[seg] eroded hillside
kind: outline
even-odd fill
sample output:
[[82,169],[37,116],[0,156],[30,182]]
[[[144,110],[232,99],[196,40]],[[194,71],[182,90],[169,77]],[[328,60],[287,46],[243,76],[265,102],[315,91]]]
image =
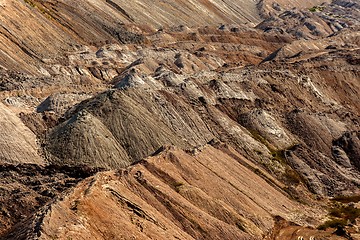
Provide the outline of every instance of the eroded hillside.
[[6,239],[220,239],[358,239],[359,216],[358,201],[360,181],[360,106],[359,47],[360,39],[358,19],[360,9],[358,1],[307,2],[301,1],[178,1],[137,1],[130,4],[125,1],[78,1],[76,8],[70,1],[18,1],[2,0],[0,4],[0,99],[0,157],[2,181],[0,185],[0,237]]
[[44,208],[30,220],[27,229],[16,230],[11,237],[18,239],[27,239],[37,235],[42,239],[60,238],[125,239],[129,236],[145,239],[260,239],[270,232],[274,224],[273,216],[281,216],[287,220],[301,224],[321,218],[324,213],[319,209],[307,207],[289,199],[287,195],[282,188],[282,184],[271,178],[265,179],[258,176],[244,164],[254,165],[228,146],[216,145],[218,149],[207,145],[194,155],[190,155],[178,149],[171,148],[165,149],[157,155],[144,160],[129,168],[112,172],[100,173],[82,183],[62,200]]

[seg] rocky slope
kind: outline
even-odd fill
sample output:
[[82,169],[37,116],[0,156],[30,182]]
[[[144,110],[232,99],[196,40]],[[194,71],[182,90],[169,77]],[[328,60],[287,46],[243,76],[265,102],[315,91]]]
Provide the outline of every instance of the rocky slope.
[[[213,138],[232,144],[236,149],[281,177],[286,173],[286,168],[290,167],[303,174],[310,189],[319,194],[331,195],[342,194],[349,190],[356,190],[359,179],[352,171],[357,172],[356,161],[347,165],[350,169],[339,169],[338,160],[334,153],[338,147],[333,143],[347,132],[359,131],[358,102],[357,94],[360,89],[358,78],[358,66],[347,61],[358,58],[358,51],[356,47],[344,45],[335,51],[327,48],[331,40],[326,39],[316,41],[316,48],[308,44],[305,49],[299,39],[279,49],[270,63],[268,58],[259,66],[227,66],[226,57],[216,55],[223,64],[217,66],[205,65],[202,55],[182,52],[162,51],[155,50],[130,64],[129,68],[113,80],[114,88],[82,103],[64,115],[63,122],[49,131],[43,145],[48,161],[55,163],[64,159],[70,164],[91,164],[105,168],[109,152],[103,145],[102,135],[115,143],[110,146],[119,146],[117,159],[121,162],[135,161],[149,155],[164,144],[173,144],[186,149],[204,145]],[[357,44],[358,33],[342,33],[331,38],[342,46],[342,40],[345,35],[349,43]],[[99,141],[89,140],[96,136]],[[91,159],[95,153],[97,161]],[[206,49],[202,54],[207,55]],[[328,64],[330,58],[333,62]]]
[[0,235],[2,236],[14,225],[29,217],[40,208],[57,196],[60,196],[70,188],[75,186],[79,181],[96,173],[97,169],[92,169],[85,166],[79,167],[56,166],[52,165],[46,166],[42,166],[34,164],[20,164],[16,165],[10,164],[1,164],[0,169]]
[[34,133],[30,131],[18,117],[9,109],[2,103],[0,103],[0,163],[14,163],[12,164],[21,163],[32,163],[43,164],[44,162],[42,158],[38,155],[39,147],[36,142],[36,137]]
[[256,27],[268,32],[278,32],[282,34],[290,34],[299,39],[317,39],[320,37],[325,37],[347,28],[359,29],[359,24],[357,20],[360,16],[360,4],[356,1],[347,0],[349,1],[333,1],[330,3],[319,3],[318,5],[315,3],[307,9],[293,9],[282,12],[280,10],[278,15],[274,15],[267,19]]
[[360,140],[359,11],[359,4],[353,0],[327,2],[281,1],[152,1],[137,1],[131,4],[125,1],[78,1],[76,9],[70,1],[18,1],[2,0],[0,4],[0,100],[0,167],[1,171],[0,196],[0,238],[9,239],[217,239],[358,239],[359,233]]
[[142,35],[137,33],[136,27],[133,31],[127,31],[123,24],[149,24],[150,29],[183,24],[189,26],[198,25],[213,25],[223,23],[257,23],[261,21],[255,1],[246,0],[226,1],[151,1],[138,1],[130,4],[126,1],[118,0],[96,1],[79,1],[75,9],[70,1],[47,1],[29,0],[25,1],[1,0],[1,49],[5,54],[1,55],[2,68],[12,69],[16,66],[22,70],[34,74],[44,74],[56,71],[56,67],[48,65],[57,63],[59,68],[67,65],[63,58],[65,52],[74,51],[87,51],[80,47],[85,43],[96,46],[100,46],[107,42],[119,41],[123,43],[143,43],[145,39]]
[[[228,146],[216,144],[216,148],[207,145],[194,155],[190,155],[178,149],[172,148],[163,149],[158,155],[146,159],[131,167],[113,172],[100,173],[84,181],[63,199],[43,208],[40,212],[28,221],[28,228],[16,230],[8,238],[25,239],[31,239],[36,236],[40,239],[88,238],[97,239],[127,239],[131,238],[154,239],[261,239],[270,232],[274,223],[273,216],[280,216],[285,219],[300,224],[316,221],[323,216],[324,212],[301,204],[289,199],[288,195],[281,188],[282,184],[271,178],[267,179],[270,184],[243,165],[245,164],[254,165]],[[231,167],[231,172],[226,171]]]

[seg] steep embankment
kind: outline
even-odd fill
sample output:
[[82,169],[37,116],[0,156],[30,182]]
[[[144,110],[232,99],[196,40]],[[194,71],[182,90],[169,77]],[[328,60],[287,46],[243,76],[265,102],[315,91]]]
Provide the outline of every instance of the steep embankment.
[[[287,45],[279,50],[271,62],[265,61],[259,66],[220,65],[216,68],[206,63],[214,53],[213,49],[204,49],[201,55],[183,51],[161,50],[142,51],[138,56],[144,56],[129,65],[129,67],[113,80],[114,88],[80,104],[65,115],[65,121],[49,131],[44,143],[48,161],[56,163],[64,159],[70,164],[84,163],[105,167],[138,160],[149,155],[162,145],[170,143],[185,148],[200,146],[215,138],[227,143],[286,182],[291,181],[296,185],[302,182],[307,185],[312,192],[324,195],[336,195],[356,191],[359,180],[356,160],[346,160],[346,150],[341,159],[336,152],[340,148],[334,142],[348,132],[359,131],[359,100],[356,96],[360,91],[360,84],[353,79],[359,79],[357,65],[352,62],[358,60],[357,35],[345,32],[324,40],[318,40],[314,49],[309,45],[300,44],[300,40]],[[110,165],[105,165],[109,154],[105,146],[110,139],[122,152]],[[339,49],[335,51],[328,47],[331,41],[339,42]],[[98,141],[88,140],[94,137],[88,126],[94,126]],[[346,36],[351,45],[343,45],[342,39]],[[297,56],[285,57],[289,50]],[[292,179],[294,173],[302,175],[296,179]],[[96,162],[91,158],[92,154],[96,155]],[[339,166],[339,161],[349,164]],[[218,53],[217,58],[222,59],[222,55]],[[92,124],[95,120],[99,124]]]
[[84,166],[71,168],[66,166],[42,166],[35,164],[19,164],[15,165],[1,163],[0,168],[0,238],[3,239],[3,235],[16,224],[31,216],[48,202],[52,201],[55,197],[60,196],[69,189],[76,186],[79,181],[96,173],[96,170]]
[[7,163],[17,164],[20,163],[31,163],[42,164],[44,163],[42,159],[38,154],[39,150],[39,146],[37,145],[36,138],[35,134],[31,132],[17,116],[7,108],[4,104],[0,103],[0,164]]
[[128,5],[128,1],[116,0],[91,1],[85,0],[77,2],[75,9],[72,1],[45,1],[29,0],[25,1],[3,0],[0,7],[0,18],[1,22],[0,33],[0,49],[2,53],[0,57],[2,68],[19,70],[33,74],[46,74],[53,71],[48,64],[67,65],[64,58],[67,52],[84,51],[82,45],[99,46],[109,42],[132,43],[144,43],[145,38],[135,29],[128,31],[124,24],[148,25],[145,29],[150,29],[183,24],[188,26],[211,25],[217,25],[223,23],[233,23],[237,24],[249,22],[256,23],[261,22],[255,2],[248,0],[224,1],[150,1],[136,1]]
[[296,37],[298,39],[318,39],[321,37],[326,37],[332,34],[343,30],[349,28],[358,32],[359,26],[358,20],[360,16],[360,4],[356,1],[348,0],[346,1],[332,1],[331,3],[318,5],[314,3],[313,7],[306,9],[293,9],[282,12],[281,10],[276,14],[260,23],[257,27],[269,33],[289,34]]
[[50,205],[45,207],[37,214],[17,227],[6,239],[31,239],[36,236],[40,239],[66,238],[117,239],[210,239],[261,239],[270,232],[274,225],[274,216],[280,216],[285,219],[300,224],[316,224],[322,217],[324,213],[318,209],[306,206],[289,199],[288,195],[281,189],[283,185],[270,177],[270,184],[244,165],[252,163],[232,149],[222,144],[216,144],[217,148],[210,146],[206,146],[198,151],[194,156],[176,148],[163,149],[158,155],[148,158],[128,168],[112,172],[100,173],[82,182],[72,191]]
[[[351,201],[356,201],[359,189],[360,98],[358,4],[352,0],[336,1],[309,9],[283,11],[280,5],[264,1],[265,6],[252,1],[151,1],[138,1],[130,3],[123,1],[77,1],[76,9],[71,1],[17,1],[3,0],[0,5],[0,52],[0,99],[11,108],[0,105],[0,163],[7,162],[0,167],[0,230],[10,239],[93,238],[106,239],[119,237],[201,239],[299,239],[303,238],[345,239],[334,235],[335,229],[324,231],[309,229],[329,220],[324,226],[338,227],[336,233],[356,237],[359,213],[356,204],[329,203],[329,197],[347,195]],[[94,171],[75,167],[83,164],[94,167],[103,167],[114,171],[100,173],[77,184],[79,180],[91,175]],[[243,22],[259,23],[267,5],[273,16],[254,28]],[[69,165],[73,167],[42,167],[35,165],[13,165],[24,162]],[[36,137],[40,144],[44,161],[37,154]],[[164,145],[175,145],[175,148],[157,150]],[[333,206],[326,218],[326,205]]]

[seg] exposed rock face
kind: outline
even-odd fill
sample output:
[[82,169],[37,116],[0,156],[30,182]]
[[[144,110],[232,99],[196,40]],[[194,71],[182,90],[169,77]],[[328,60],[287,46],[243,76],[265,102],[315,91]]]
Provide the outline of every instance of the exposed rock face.
[[[295,41],[276,51],[277,55],[274,59],[265,61],[259,66],[219,66],[215,69],[209,64],[203,65],[210,58],[184,51],[154,50],[136,52],[139,58],[129,65],[113,82],[116,89],[105,92],[94,98],[87,100],[65,114],[65,122],[50,130],[44,143],[47,160],[56,164],[64,158],[69,165],[83,163],[104,167],[122,166],[127,163],[137,161],[149,155],[162,145],[170,143],[186,149],[204,145],[212,139],[216,138],[231,145],[249,158],[265,167],[280,178],[286,180],[289,167],[302,174],[306,185],[315,193],[323,195],[334,195],[356,190],[359,182],[356,165],[351,164],[348,169],[339,169],[333,154],[333,141],[339,138],[347,131],[353,131],[359,128],[358,112],[359,100],[356,96],[360,89],[359,83],[353,80],[358,78],[358,66],[349,63],[347,59],[359,57],[355,47],[343,45],[340,52],[327,49],[328,43],[333,40],[340,42],[346,37],[350,43],[357,43],[356,33],[343,32],[324,40],[318,40],[314,49],[305,44],[303,40]],[[89,126],[93,127],[102,136],[109,136],[119,155],[114,156],[111,164],[105,165],[109,157],[108,142],[103,140],[96,141],[91,140]],[[280,53],[284,48],[304,52],[296,56],[288,57]],[[84,120],[79,116],[85,112],[89,117],[85,119],[96,119],[97,124],[83,124]],[[220,54],[216,56],[226,62],[226,57]],[[220,30],[205,29],[213,34]],[[297,145],[301,145],[301,151],[292,148]],[[236,33],[224,33],[236,37]],[[202,50],[204,55],[212,51]],[[96,153],[96,161],[91,157]],[[177,59],[182,59],[181,66]],[[239,35],[238,41],[243,40]],[[300,41],[304,43],[296,45]]]
[[[326,2],[310,1],[192,1],[96,1],[80,0],[74,8],[72,1],[4,0],[0,2],[0,175],[0,238],[13,239],[93,238],[98,239],[269,239],[355,239],[359,235],[358,204],[341,205],[328,200],[343,194],[351,200],[345,203],[358,201],[360,181],[360,148],[359,3],[350,0]],[[112,170],[90,177],[95,171],[88,167]],[[320,231],[315,228],[328,220],[321,228],[336,227],[327,231]],[[350,209],[351,214],[338,212]]]
[[41,166],[34,164],[20,164],[16,165],[8,164],[1,164],[0,169],[0,232],[1,238],[11,227],[29,217],[36,211],[57,196],[59,196],[67,190],[75,186],[79,181],[96,173],[96,169],[91,169],[87,167],[74,167],[74,168],[63,166]]
[[76,104],[86,99],[91,97],[90,95],[82,94],[61,94],[57,93],[52,95],[45,99],[42,103],[38,105],[37,109],[37,112],[55,112],[56,114],[63,115],[68,109],[72,107]]
[[290,34],[299,39],[316,39],[320,37],[325,37],[329,35],[340,31],[346,28],[351,27],[358,29],[359,25],[356,19],[360,17],[360,8],[358,3],[350,0],[351,1],[333,1],[328,3],[322,2],[311,2],[311,5],[308,5],[308,9],[298,10],[300,9],[293,9],[282,12],[280,11],[261,23],[256,27],[268,32],[275,32],[283,34]]
[[21,121],[18,117],[7,108],[4,104],[0,103],[0,163],[12,163],[16,164],[21,163],[33,163],[42,164],[44,163],[42,159],[39,155],[39,148],[36,142],[36,137]]
[[[288,198],[286,193],[281,189],[281,184],[271,178],[272,186],[243,165],[252,163],[232,149],[222,145],[218,145],[219,150],[210,146],[206,146],[193,156],[174,148],[166,149],[157,155],[146,159],[131,167],[117,171],[100,173],[80,183],[78,187],[50,205],[43,208],[40,212],[4,239],[32,239],[36,236],[40,239],[88,238],[95,239],[131,239],[135,238],[148,239],[261,239],[269,233],[274,223],[273,216],[277,215],[299,224],[314,221],[322,217],[323,212],[300,204]],[[228,172],[229,167],[232,171]]]
[[340,160],[341,162],[344,161],[351,164],[355,166],[359,169],[360,165],[359,151],[360,149],[360,137],[359,132],[346,132],[345,134],[338,139],[334,141],[334,145],[333,152],[335,158]]
[[72,2],[66,1],[40,1],[36,0],[20,1],[2,0],[1,5],[1,20],[2,24],[1,37],[1,50],[7,54],[1,55],[2,68],[12,69],[20,64],[21,70],[35,74],[54,71],[45,68],[35,67],[41,63],[62,61],[63,51],[81,51],[78,46],[84,43],[102,45],[108,41],[118,41],[122,43],[144,43],[144,37],[136,32],[127,30],[122,24],[134,23],[139,24],[148,24],[156,28],[183,24],[188,26],[211,25],[223,23],[242,23],[249,22],[256,23],[260,22],[260,16],[255,2],[250,0],[222,1],[189,1],[181,2],[172,0],[168,2],[160,1],[140,1],[130,4],[126,1],[120,0],[94,1],[78,1],[76,9],[72,7]]

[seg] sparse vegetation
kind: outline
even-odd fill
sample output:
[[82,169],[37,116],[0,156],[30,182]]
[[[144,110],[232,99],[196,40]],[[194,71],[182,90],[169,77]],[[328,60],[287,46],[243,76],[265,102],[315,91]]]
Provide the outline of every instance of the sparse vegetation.
[[314,6],[310,8],[309,11],[312,12],[321,12],[326,8],[323,6]]
[[357,208],[352,205],[348,205],[346,206],[343,205],[335,207],[331,209],[330,208],[329,214],[330,216],[346,220],[352,222],[354,222],[356,218],[360,217],[360,209]]
[[326,230],[328,228],[336,228],[343,227],[347,225],[347,221],[343,219],[334,219],[327,221],[323,224],[318,227],[319,230]]
[[[252,129],[248,129],[254,139],[263,144],[267,147],[270,152],[272,156],[272,159],[277,161],[282,164],[286,164],[286,160],[285,151],[288,149],[293,149],[294,147],[294,145],[293,145],[286,149],[277,149],[272,146],[258,131]],[[261,155],[263,153],[258,150],[253,150],[259,155]]]
[[[272,160],[277,162],[281,164],[281,165],[285,167],[285,171],[283,175],[283,177],[284,181],[290,184],[298,185],[302,182],[306,182],[305,181],[302,177],[302,176],[289,166],[286,160],[286,151],[289,150],[295,150],[295,149],[298,145],[299,144],[294,144],[285,149],[277,149],[275,148],[263,137],[261,135],[258,131],[252,129],[248,129],[254,139],[265,145],[268,149],[269,150],[272,157]],[[263,155],[260,151],[255,149],[254,152],[258,154],[259,155]],[[254,172],[258,174],[255,169],[255,171]]]
[[245,227],[244,227],[242,222],[239,220],[238,220],[235,225],[238,226],[236,227],[242,231],[246,232],[246,231]]
[[319,230],[325,230],[328,228],[342,228],[350,224],[354,223],[356,219],[360,217],[360,209],[357,208],[352,205],[344,205],[340,203],[336,203],[329,211],[329,215],[332,219],[326,222],[318,227]]
[[180,188],[185,184],[181,182],[175,182],[174,185],[173,185],[176,192],[180,192]]
[[24,0],[25,3],[32,7],[37,9],[49,19],[53,19],[54,18],[50,15],[52,14],[49,14],[48,10],[43,7],[41,6],[43,5],[39,5],[35,4],[32,0]]
[[25,3],[32,7],[36,7],[35,3],[30,0],[24,0]]
[[360,201],[360,195],[355,195],[353,196],[338,196],[333,198],[332,200],[335,201],[343,203],[348,203],[353,202],[355,203]]
[[269,144],[267,140],[264,137],[263,138],[259,132],[253,129],[248,129],[248,130],[251,134],[254,139],[263,144],[267,147],[269,148]]
[[304,181],[300,174],[299,174],[294,170],[291,167],[287,166],[285,170],[284,176],[286,180],[287,181],[291,184],[297,185]]
[[285,150],[279,150],[273,149],[269,149],[273,158],[272,159],[284,164],[286,163]]

